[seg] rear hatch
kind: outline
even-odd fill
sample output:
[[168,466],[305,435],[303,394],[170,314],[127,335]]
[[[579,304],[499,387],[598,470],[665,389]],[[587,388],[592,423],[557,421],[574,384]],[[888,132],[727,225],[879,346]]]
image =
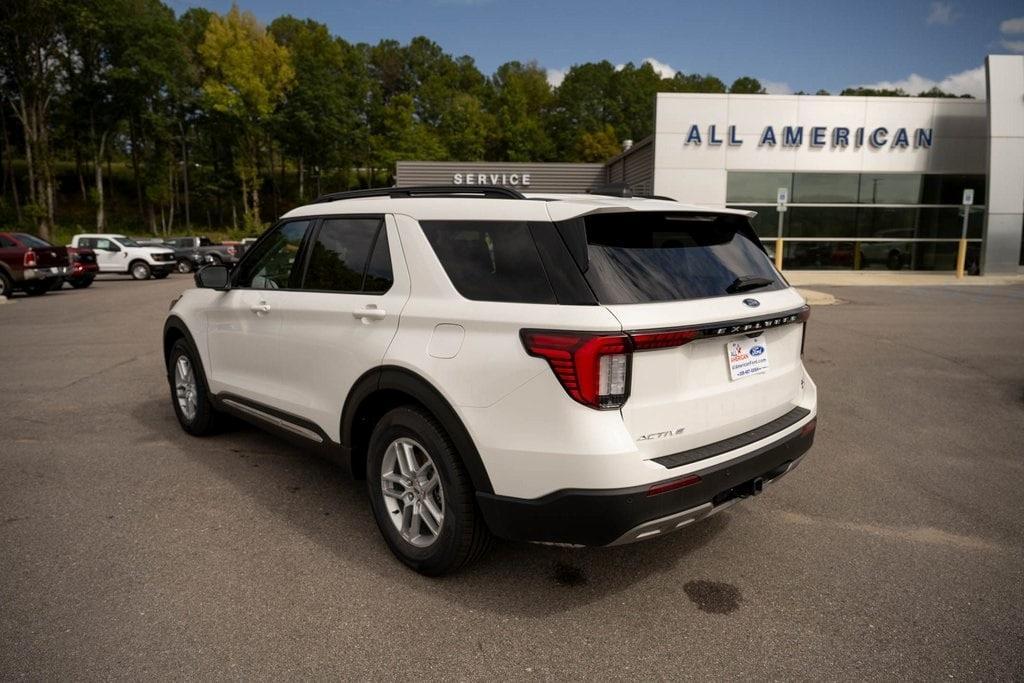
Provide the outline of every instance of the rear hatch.
[[571,250],[585,238],[586,254],[573,249],[599,302],[613,314],[634,340],[629,398],[621,409],[623,420],[645,458],[654,458],[723,440],[761,426],[793,410],[802,393],[801,347],[806,309],[803,300],[772,266],[744,216],[735,214],[664,212],[618,212],[593,214],[559,225]]

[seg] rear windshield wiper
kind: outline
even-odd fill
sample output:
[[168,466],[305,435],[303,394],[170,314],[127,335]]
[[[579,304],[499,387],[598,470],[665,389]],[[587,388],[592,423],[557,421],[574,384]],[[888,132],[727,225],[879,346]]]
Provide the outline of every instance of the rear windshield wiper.
[[756,276],[742,276],[735,279],[731,285],[726,290],[728,294],[737,293],[768,286],[774,283],[774,280],[767,278]]

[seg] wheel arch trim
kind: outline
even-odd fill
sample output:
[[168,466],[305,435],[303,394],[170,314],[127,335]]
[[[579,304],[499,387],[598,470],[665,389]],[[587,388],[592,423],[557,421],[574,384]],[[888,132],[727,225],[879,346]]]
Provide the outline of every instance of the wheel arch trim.
[[340,428],[340,440],[342,447],[351,453],[353,472],[358,471],[354,458],[365,455],[357,452],[354,436],[358,428],[356,420],[360,410],[371,397],[381,391],[391,391],[406,395],[424,407],[441,423],[457,450],[476,490],[489,493],[494,491],[479,452],[463,422],[448,400],[429,382],[417,373],[402,367],[385,365],[366,372],[354,383],[346,398],[342,412]]

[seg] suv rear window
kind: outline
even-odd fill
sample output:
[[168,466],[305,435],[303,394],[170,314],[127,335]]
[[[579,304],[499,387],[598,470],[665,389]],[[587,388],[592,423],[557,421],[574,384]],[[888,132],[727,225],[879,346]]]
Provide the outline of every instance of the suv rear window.
[[472,300],[506,302],[555,304],[556,298],[527,222],[507,221],[421,221],[422,229],[454,286],[462,296]]
[[733,294],[728,290],[740,279],[763,278],[771,282],[746,291],[761,292],[785,288],[757,241],[755,235],[744,217],[730,214],[700,214],[641,212],[591,214],[562,228],[578,234],[580,222],[585,232],[587,259],[585,277],[601,304],[629,304],[709,298]]

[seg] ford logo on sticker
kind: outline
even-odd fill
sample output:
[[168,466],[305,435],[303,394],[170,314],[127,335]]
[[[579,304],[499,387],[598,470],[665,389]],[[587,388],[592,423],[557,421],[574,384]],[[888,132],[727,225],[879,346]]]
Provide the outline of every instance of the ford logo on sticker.
[[758,356],[763,354],[765,350],[764,346],[757,345],[750,348],[750,354],[753,356]]
[[749,307],[755,308],[760,306],[760,302],[756,299],[751,298],[743,299],[743,303]]

